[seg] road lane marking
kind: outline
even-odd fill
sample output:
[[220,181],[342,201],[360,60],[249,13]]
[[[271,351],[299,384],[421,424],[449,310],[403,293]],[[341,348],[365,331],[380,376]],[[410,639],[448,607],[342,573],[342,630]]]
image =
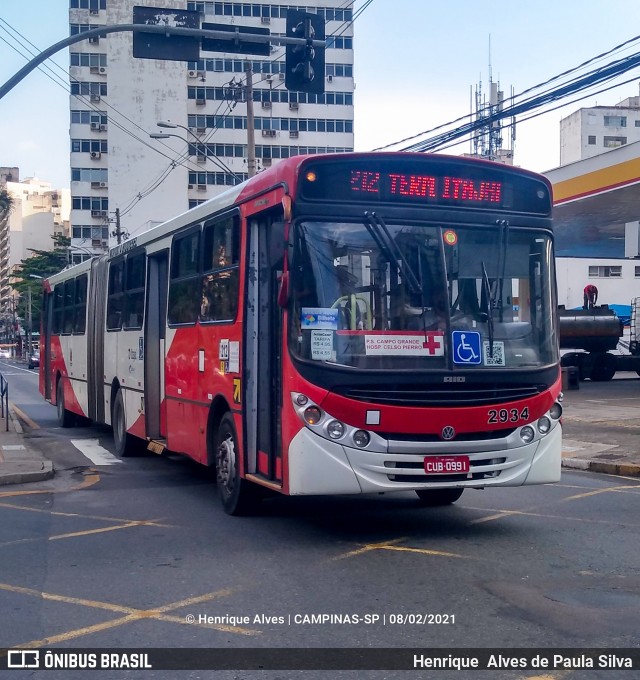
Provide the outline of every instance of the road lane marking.
[[155,620],[169,622],[249,636],[261,635],[262,631],[238,626],[212,624],[208,623],[188,622],[185,617],[170,615],[165,613],[188,606],[226,597],[236,593],[238,589],[224,589],[181,600],[151,609],[139,609],[105,602],[54,594],[23,587],[0,583],[0,590],[31,596],[47,600],[99,609],[126,615],[119,618],[85,627],[68,631],[41,639],[15,645],[18,648],[27,648],[31,649],[67,641],[140,620]]
[[112,454],[106,449],[101,446],[98,439],[83,439],[79,440],[70,440],[70,443],[74,446],[95,465],[110,465],[123,463],[123,461]]
[[397,545],[397,543],[408,539],[405,537],[379,543],[366,545],[352,551],[333,557],[328,561],[336,561],[357,556],[376,550],[384,550],[402,552],[409,552],[433,556],[448,557],[452,557],[464,559],[479,559],[459,554],[443,551],[428,549],[410,547]]

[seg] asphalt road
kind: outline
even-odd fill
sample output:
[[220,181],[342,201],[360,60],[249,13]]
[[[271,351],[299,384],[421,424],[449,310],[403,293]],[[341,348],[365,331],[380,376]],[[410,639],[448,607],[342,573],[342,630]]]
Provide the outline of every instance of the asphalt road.
[[[32,392],[36,384],[29,375],[12,377],[13,400],[41,426],[30,433],[63,470],[53,481],[14,487],[0,493],[0,647],[21,648],[325,648],[527,648],[598,647],[607,650],[638,646],[637,632],[640,622],[640,484],[637,480],[566,471],[559,485],[466,492],[455,506],[435,509],[420,508],[412,492],[360,498],[275,498],[265,501],[261,517],[231,518],[220,509],[214,482],[204,470],[180,457],[145,455],[109,465],[94,465],[78,450],[77,441],[96,440],[108,449],[112,444],[107,428],[60,429],[48,419]],[[290,678],[441,678],[442,671],[200,671],[149,671],[100,671],[100,678],[214,678],[225,680],[282,680]],[[456,672],[458,678],[586,680],[636,677],[635,671],[561,670],[545,672],[506,670]],[[68,678],[68,670],[35,672],[27,677]],[[304,617],[331,615],[321,622]]]

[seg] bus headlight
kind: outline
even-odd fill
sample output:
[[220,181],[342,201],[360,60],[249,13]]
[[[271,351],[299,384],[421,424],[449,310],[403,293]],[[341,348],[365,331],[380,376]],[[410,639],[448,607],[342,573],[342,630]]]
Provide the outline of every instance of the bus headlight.
[[340,439],[344,435],[345,431],[345,425],[337,420],[331,420],[327,425],[327,432],[330,438],[335,439]]
[[546,435],[550,431],[551,427],[551,421],[548,416],[543,416],[538,420],[537,425],[538,430],[542,435]]
[[388,445],[387,440],[375,432],[361,429],[340,420],[324,410],[303,393],[291,392],[292,404],[295,412],[308,429],[316,435],[334,443],[334,445],[361,449],[365,449],[370,453],[387,453]]
[[315,425],[319,423],[322,417],[322,411],[316,406],[310,406],[305,409],[303,416],[305,421],[310,425]]
[[526,444],[530,443],[534,439],[535,435],[535,430],[530,426],[528,425],[521,428],[520,434],[522,441]]
[[549,416],[555,420],[559,420],[562,415],[563,410],[561,405],[559,402],[555,402],[552,406],[549,411]]
[[362,430],[358,430],[353,433],[353,440],[356,445],[361,448],[365,447],[369,444],[370,440],[370,436],[367,431]]

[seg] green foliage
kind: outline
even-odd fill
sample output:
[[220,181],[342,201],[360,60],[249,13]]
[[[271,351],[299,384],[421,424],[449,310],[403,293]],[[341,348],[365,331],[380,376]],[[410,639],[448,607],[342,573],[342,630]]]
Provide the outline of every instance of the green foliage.
[[32,330],[37,330],[40,326],[40,317],[42,290],[42,280],[62,270],[67,266],[71,239],[62,235],[55,235],[51,237],[54,242],[53,250],[48,251],[44,250],[28,249],[34,254],[16,266],[12,275],[15,280],[9,285],[20,294],[16,312],[17,316],[24,320],[24,325],[28,326],[28,306],[29,294],[31,298],[31,308]]
[[9,217],[15,206],[15,202],[13,197],[9,193],[6,188],[0,188],[0,222],[4,221],[5,219]]

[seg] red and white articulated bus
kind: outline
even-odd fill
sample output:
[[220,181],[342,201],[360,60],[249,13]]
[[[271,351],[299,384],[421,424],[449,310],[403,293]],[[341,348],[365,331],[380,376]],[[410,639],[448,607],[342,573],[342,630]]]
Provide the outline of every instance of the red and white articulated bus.
[[143,440],[152,451],[176,451],[215,468],[220,497],[227,513],[238,514],[252,510],[266,489],[288,495],[356,494],[414,490],[426,506],[455,502],[465,489],[558,482],[561,456],[561,397],[550,186],[546,178],[517,168],[466,158],[410,153],[351,153],[290,158],[191,210],[113,248],[106,254],[50,277],[45,283],[39,388],[56,405],[60,424],[68,427],[79,415],[112,426],[118,455],[127,455]]

